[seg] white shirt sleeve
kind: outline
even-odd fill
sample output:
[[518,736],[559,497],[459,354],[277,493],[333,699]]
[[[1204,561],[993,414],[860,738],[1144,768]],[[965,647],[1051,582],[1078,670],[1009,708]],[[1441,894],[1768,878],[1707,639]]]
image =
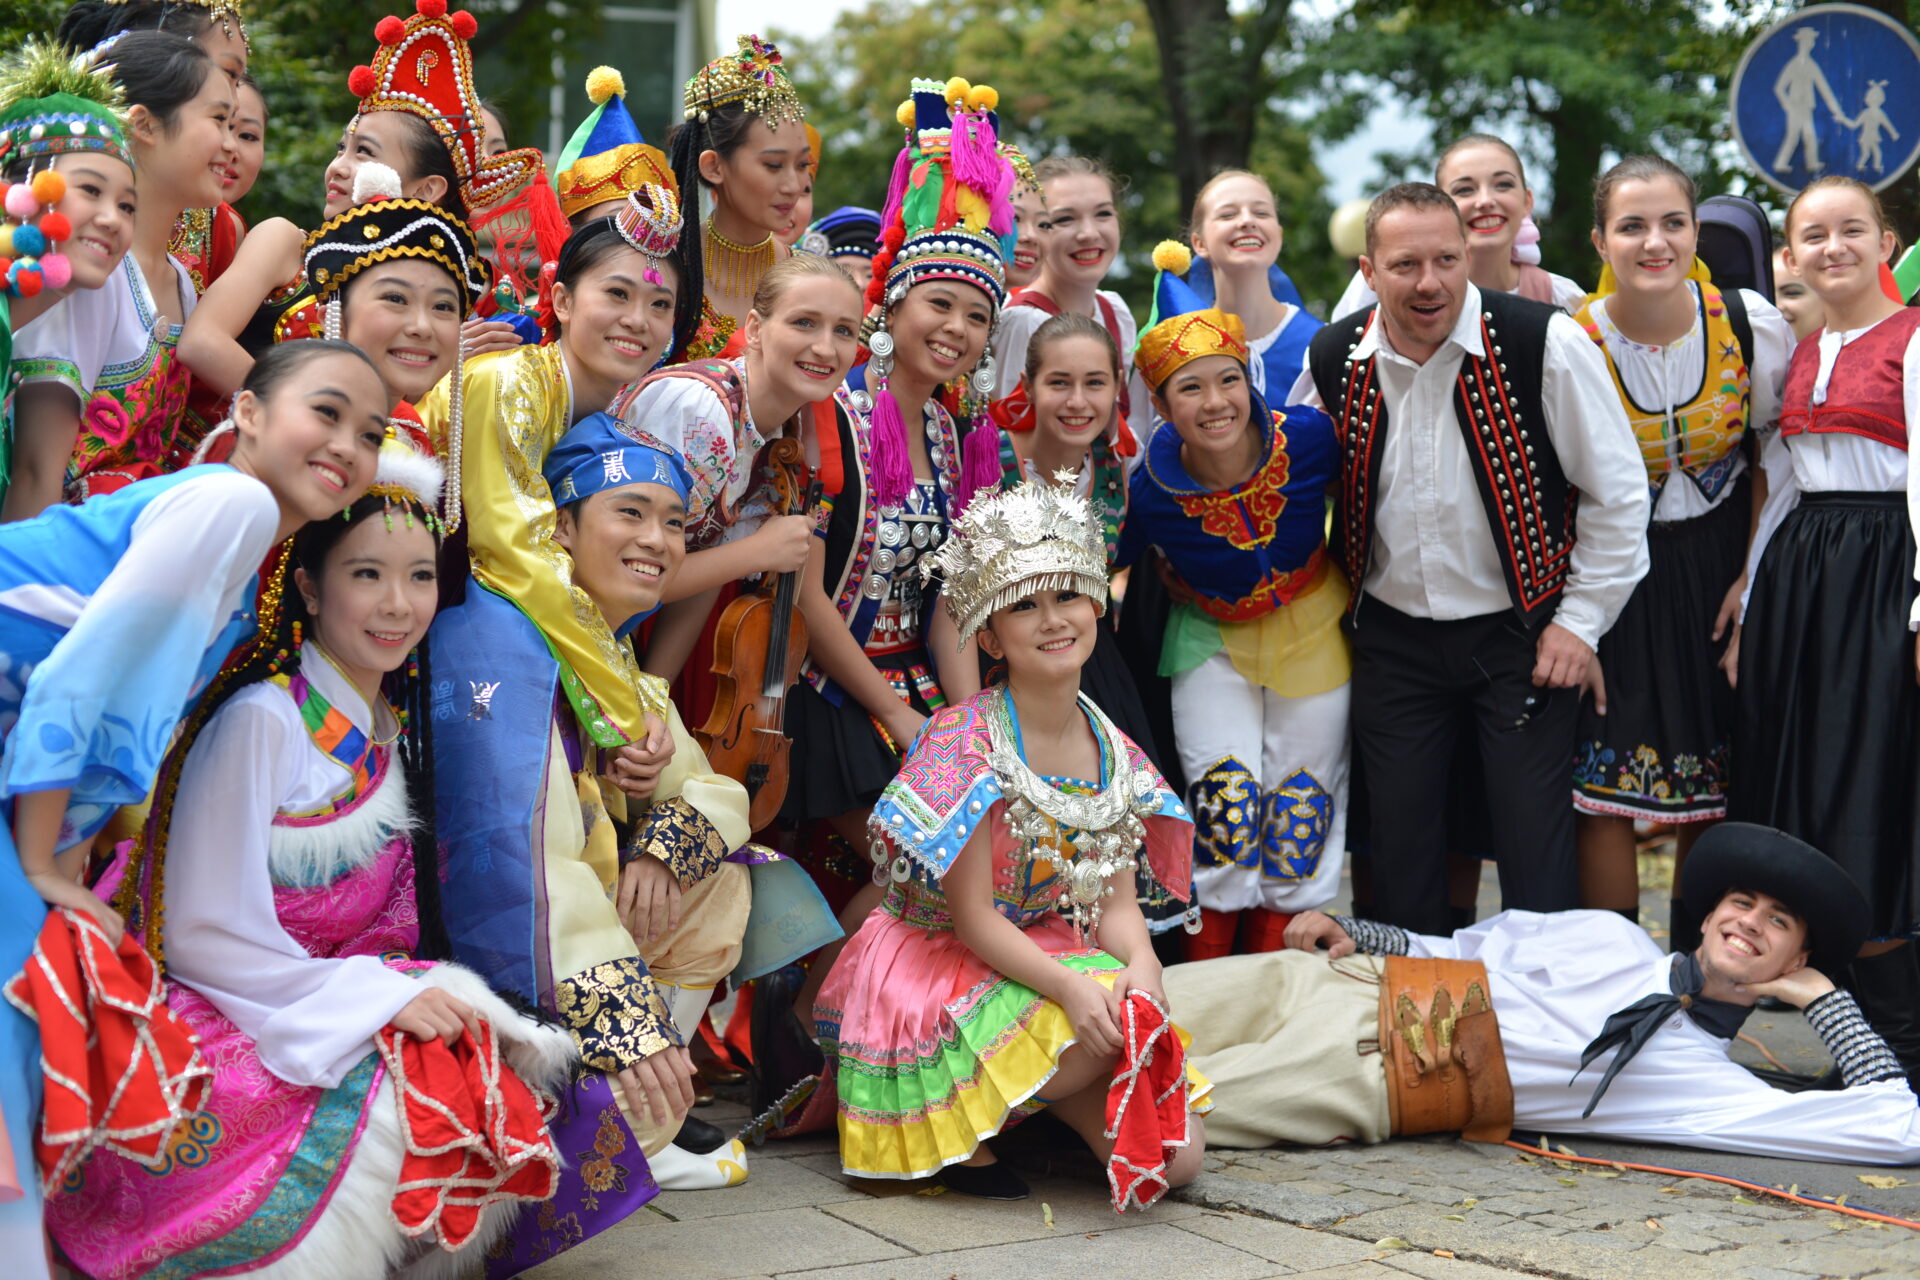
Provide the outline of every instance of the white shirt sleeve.
[[1037,307],[1023,305],[1008,308],[1002,311],[997,330],[992,339],[992,351],[995,361],[996,383],[993,399],[998,400],[1010,395],[1023,375],[1027,349],[1033,333],[1049,316]]
[[261,1061],[276,1077],[296,1085],[332,1088],[372,1049],[372,1037],[422,989],[415,981],[371,956],[315,958],[286,933],[276,913],[268,858],[273,816],[299,776],[310,741],[292,700],[275,685],[259,684],[242,691],[208,723],[186,759],[175,803],[165,879],[165,945],[171,974],[206,997],[255,1043]]
[[1764,434],[1777,432],[1782,405],[1785,376],[1796,341],[1789,324],[1774,305],[1756,292],[1742,289],[1741,293],[1751,325],[1753,340],[1750,367],[1750,395],[1749,418],[1750,430]]
[[1649,496],[1638,447],[1599,349],[1570,317],[1558,313],[1548,324],[1541,396],[1548,433],[1567,479],[1580,493],[1569,576],[1554,620],[1592,648],[1610,627],[1650,565],[1646,536]]

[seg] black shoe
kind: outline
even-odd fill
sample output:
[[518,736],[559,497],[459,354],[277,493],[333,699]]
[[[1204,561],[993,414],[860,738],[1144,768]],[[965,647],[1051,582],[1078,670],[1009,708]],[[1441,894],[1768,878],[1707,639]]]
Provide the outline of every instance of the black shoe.
[[717,1150],[730,1141],[729,1135],[717,1126],[688,1114],[673,1141],[673,1145],[694,1154],[705,1155]]
[[935,1176],[938,1182],[953,1191],[979,1198],[1001,1201],[1018,1201],[1028,1199],[1031,1193],[1028,1184],[1001,1161],[986,1165],[973,1166],[962,1164],[952,1164],[941,1168]]
[[1885,1040],[1916,1089],[1920,1089],[1920,961],[1911,942],[1875,956],[1857,958],[1846,968],[1844,984],[1852,993],[1873,1030]]
[[793,1002],[806,978],[805,970],[794,964],[756,979],[750,1026],[753,1067],[750,1109],[758,1116],[773,1106],[798,1082],[823,1070],[824,1055],[793,1010]]

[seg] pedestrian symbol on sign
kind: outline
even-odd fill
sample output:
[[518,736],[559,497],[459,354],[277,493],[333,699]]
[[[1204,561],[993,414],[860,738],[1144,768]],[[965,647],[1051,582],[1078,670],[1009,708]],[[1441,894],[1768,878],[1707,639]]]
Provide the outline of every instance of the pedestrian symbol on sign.
[[1759,37],[1744,55],[1731,87],[1734,132],[1749,160],[1772,184],[1790,193],[1823,174],[1854,176],[1879,190],[1903,174],[1920,154],[1920,45],[1909,30],[1878,12],[1849,4],[1819,4],[1797,12]]

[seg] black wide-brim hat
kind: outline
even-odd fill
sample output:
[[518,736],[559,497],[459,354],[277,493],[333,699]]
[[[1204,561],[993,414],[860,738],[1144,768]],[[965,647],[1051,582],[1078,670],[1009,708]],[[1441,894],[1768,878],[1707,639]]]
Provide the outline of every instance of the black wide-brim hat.
[[1682,898],[1687,908],[1703,921],[1729,891],[1740,889],[1767,894],[1785,904],[1806,923],[1811,965],[1829,976],[1835,976],[1854,958],[1869,933],[1870,910],[1864,895],[1846,871],[1817,849],[1782,831],[1755,824],[1722,821],[1703,833],[1686,859],[1682,874]]

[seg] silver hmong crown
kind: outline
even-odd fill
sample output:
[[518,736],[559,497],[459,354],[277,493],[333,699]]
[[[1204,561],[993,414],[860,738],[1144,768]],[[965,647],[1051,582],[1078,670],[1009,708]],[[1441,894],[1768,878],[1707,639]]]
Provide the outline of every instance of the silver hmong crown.
[[1031,482],[976,497],[955,524],[952,537],[921,566],[928,580],[938,574],[944,583],[942,596],[958,627],[962,647],[996,612],[1040,591],[1072,589],[1088,594],[1104,614],[1108,592],[1104,536],[1089,503],[1074,492],[1074,473],[1057,472],[1055,486]]

